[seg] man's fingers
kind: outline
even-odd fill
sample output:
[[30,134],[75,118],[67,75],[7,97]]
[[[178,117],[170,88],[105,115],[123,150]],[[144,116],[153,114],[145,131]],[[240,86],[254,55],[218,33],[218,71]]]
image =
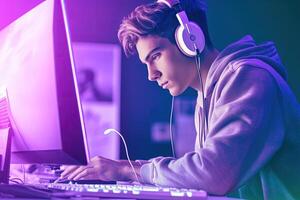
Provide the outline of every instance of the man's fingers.
[[72,174],[71,172],[67,177],[67,179],[72,180],[73,180],[74,177],[86,168],[83,167],[85,166],[81,166],[79,167],[73,171],[72,170]]
[[69,167],[71,166],[69,165],[61,165],[60,168],[60,170],[64,170]]
[[65,178],[67,176],[79,167],[80,166],[67,166],[69,167],[65,167],[64,171],[61,173],[60,178]]
[[74,180],[75,177],[79,174],[85,170],[89,168],[90,168],[92,167],[82,166],[78,168],[67,177],[69,180]]
[[92,168],[85,168],[85,169],[76,175],[73,179],[74,180],[82,180],[91,179],[90,176],[91,178],[90,174],[91,175]]

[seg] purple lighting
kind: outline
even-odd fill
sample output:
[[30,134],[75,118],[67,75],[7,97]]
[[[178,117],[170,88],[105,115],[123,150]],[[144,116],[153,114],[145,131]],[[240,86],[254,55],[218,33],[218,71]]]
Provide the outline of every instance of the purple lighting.
[[0,51],[1,55],[0,60],[0,87],[6,88],[10,103],[12,119],[15,125],[12,140],[12,163],[43,163],[66,164],[85,164],[88,159],[87,145],[76,79],[72,52],[71,48],[66,16],[64,9],[63,1],[52,0],[48,0],[41,3],[9,25],[4,29],[0,31]]
[[[54,142],[60,140],[59,131],[59,121],[54,116],[58,115],[56,99],[55,76],[54,66],[53,41],[52,27],[47,24],[52,23],[53,13],[46,10],[53,10],[53,2],[49,2],[38,5],[38,9],[35,9],[16,21],[0,32],[0,43],[2,44],[0,48],[0,68],[1,76],[0,85],[7,85],[8,94],[11,100],[11,109],[14,114],[14,118],[20,132],[31,132],[32,134],[26,137],[25,142],[27,145],[28,141],[41,141],[39,142],[30,142],[29,148],[33,150],[37,150],[43,147],[52,148],[57,148],[61,147],[61,143]],[[44,113],[39,111],[44,109]],[[51,132],[57,134],[50,134]]]

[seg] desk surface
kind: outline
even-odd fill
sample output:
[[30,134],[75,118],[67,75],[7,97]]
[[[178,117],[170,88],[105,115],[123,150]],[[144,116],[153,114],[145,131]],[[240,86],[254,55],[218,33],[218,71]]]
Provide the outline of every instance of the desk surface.
[[[16,197],[13,199],[54,199],[52,198],[61,199],[115,199],[136,199],[134,198],[143,199],[154,199],[167,200],[182,199],[223,200],[234,200],[234,198],[223,197],[217,196],[211,196],[205,197],[205,193],[201,192],[201,191],[193,193],[193,197],[188,195],[189,192],[185,190],[181,191],[173,190],[171,189],[164,192],[161,190],[150,192],[152,190],[138,190],[138,187],[134,189],[130,184],[125,190],[119,189],[113,189],[115,188],[119,188],[114,185],[112,185],[113,188],[105,192],[106,187],[101,188],[104,185],[98,185],[90,187],[89,185],[63,184],[54,184],[54,186],[63,186],[64,190],[58,190],[51,184],[47,185],[43,184],[38,185],[16,184],[0,184],[0,198],[9,198]],[[184,195],[181,198],[174,194],[176,194]],[[126,190],[130,188],[134,190]],[[78,188],[84,190],[77,190]],[[67,189],[71,187],[71,190]],[[148,189],[150,187],[145,187]]]
[[[39,183],[39,178],[40,180],[41,176],[37,174],[28,174],[27,172],[25,176],[24,171],[17,170],[13,170],[11,175],[14,175],[11,177],[15,177],[24,178],[26,183],[31,184],[35,184]],[[208,196],[207,200],[237,200],[237,198],[233,198],[217,196]],[[114,197],[113,197],[112,199],[118,199]],[[84,199],[88,199],[88,197],[86,198],[81,198]],[[0,193],[0,198],[2,197]],[[123,198],[118,198],[121,199]],[[105,199],[107,199],[106,197]],[[183,197],[182,199],[184,199]],[[122,182],[121,183],[122,185]]]

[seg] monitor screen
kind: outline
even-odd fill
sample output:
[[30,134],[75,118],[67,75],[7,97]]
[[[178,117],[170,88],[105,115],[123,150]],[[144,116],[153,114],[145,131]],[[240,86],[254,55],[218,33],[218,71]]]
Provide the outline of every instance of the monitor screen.
[[48,0],[44,1],[0,31],[0,88],[6,91],[8,97],[13,127],[11,163],[33,163],[66,164],[86,164],[88,159],[88,151],[82,112],[81,107],[72,52],[64,2],[59,0]]

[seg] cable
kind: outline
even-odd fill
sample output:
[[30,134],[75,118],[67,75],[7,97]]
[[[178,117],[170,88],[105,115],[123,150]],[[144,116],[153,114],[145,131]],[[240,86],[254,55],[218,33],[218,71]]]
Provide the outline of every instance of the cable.
[[[204,132],[205,130],[204,134],[205,132],[204,136],[206,137],[206,134],[208,130],[208,121],[207,117],[206,113],[207,115],[206,104],[205,93],[204,91],[203,84],[202,85],[202,93],[203,111],[204,115],[205,127]],[[197,52],[197,56],[199,68],[200,70],[200,53],[198,54]],[[201,79],[201,84],[202,82],[203,83],[202,81],[202,77]],[[201,73],[200,74],[201,76]]]
[[171,110],[170,115],[170,121],[169,123],[170,127],[169,125],[170,137],[171,142],[172,154],[175,159],[176,158],[176,154],[174,144],[174,142],[172,128],[173,115],[174,105],[174,96],[172,96]]
[[138,182],[140,182],[140,181],[136,173],[132,163],[129,156],[128,152],[128,148],[127,147],[126,142],[121,133],[114,129],[107,129],[104,131],[104,135],[107,135],[113,132],[119,135],[121,138],[125,147],[125,148],[127,159],[131,167],[133,172],[135,175]]
[[[200,124],[200,115],[198,118],[198,124],[199,124],[198,128],[198,132],[200,135],[199,140],[199,144],[201,148],[202,146],[202,141],[205,141],[206,137],[206,130],[208,130],[208,123],[206,119],[206,108],[205,103],[204,90],[202,78],[200,69],[201,65],[200,60],[200,53],[198,49],[197,49],[195,45],[194,47],[196,50],[196,55],[195,60],[198,76],[199,81],[202,93],[201,92],[202,103],[201,122]],[[169,126],[171,143],[172,153],[173,157],[176,158],[176,153],[175,151],[172,127],[174,104],[174,96],[172,96],[172,100],[170,116],[170,128]]]
[[[199,140],[200,140],[199,143],[200,147],[202,147],[202,141],[204,141],[206,137],[206,130],[208,130],[208,123],[206,117],[206,110],[205,103],[204,90],[202,78],[200,69],[201,65],[200,58],[200,53],[198,49],[196,49],[196,56],[195,58],[196,66],[198,74],[199,81],[201,89],[202,106],[201,119],[201,125],[200,122],[200,118],[199,120],[199,124],[198,131],[200,135]],[[200,124],[201,126],[201,132],[200,129]]]

